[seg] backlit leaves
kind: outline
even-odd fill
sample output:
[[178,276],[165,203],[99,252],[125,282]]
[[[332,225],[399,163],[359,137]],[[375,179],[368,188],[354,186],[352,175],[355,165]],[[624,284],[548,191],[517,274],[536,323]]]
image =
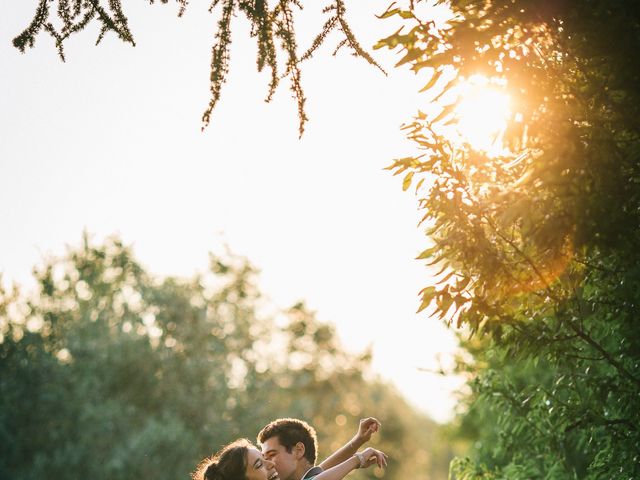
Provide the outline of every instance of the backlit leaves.
[[[640,404],[640,351],[635,340],[640,334],[638,289],[624,287],[639,284],[640,204],[640,129],[636,120],[640,103],[640,65],[630,60],[640,47],[635,2],[591,2],[588,9],[570,2],[516,2],[451,1],[453,14],[449,24],[438,28],[409,5],[407,14],[393,4],[382,17],[401,16],[406,26],[378,42],[377,48],[399,49],[402,64],[425,76],[425,104],[404,129],[420,155],[395,160],[388,169],[404,178],[403,184],[419,175],[424,181],[416,192],[429,245],[418,257],[430,270],[431,282],[420,292],[419,310],[480,335],[464,342],[474,360],[461,360],[458,366],[472,378],[468,412],[461,417],[462,431],[469,434],[472,458],[456,460],[451,469],[457,479],[634,478],[640,475]],[[451,135],[459,120],[455,91],[477,74],[509,93],[513,110],[502,139],[503,148],[492,156]]]

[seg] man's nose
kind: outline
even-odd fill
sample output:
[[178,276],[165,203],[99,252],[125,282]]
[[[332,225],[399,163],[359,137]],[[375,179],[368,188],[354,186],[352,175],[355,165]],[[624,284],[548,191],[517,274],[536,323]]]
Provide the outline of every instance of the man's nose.
[[265,460],[265,461],[267,464],[268,469],[270,470],[274,468],[275,468],[275,463],[271,460]]

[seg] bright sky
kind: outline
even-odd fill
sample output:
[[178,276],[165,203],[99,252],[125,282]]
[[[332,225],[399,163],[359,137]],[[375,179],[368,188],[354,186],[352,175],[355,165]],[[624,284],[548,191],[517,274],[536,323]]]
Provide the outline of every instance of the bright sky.
[[[372,344],[376,372],[393,381],[412,403],[442,422],[450,416],[454,403],[451,393],[459,381],[419,370],[436,368],[439,354],[446,362],[457,342],[441,323],[416,315],[417,293],[427,281],[427,270],[413,259],[426,245],[417,227],[417,202],[411,193],[401,191],[401,180],[382,170],[395,158],[413,152],[398,127],[421,107],[418,91],[426,79],[392,67],[398,57],[382,52],[373,53],[390,73],[390,78],[343,50],[335,59],[330,54],[339,40],[336,36],[303,69],[309,120],[304,137],[298,140],[296,108],[285,82],[271,104],[265,104],[268,78],[255,72],[255,45],[242,18],[235,18],[231,73],[209,128],[202,134],[200,119],[209,98],[208,81],[215,17],[206,13],[206,2],[191,2],[183,19],[176,18],[177,6],[149,5],[144,2],[123,2],[138,46],[125,45],[110,34],[95,48],[96,27],[71,39],[66,46],[67,63],[60,62],[50,37],[38,37],[35,48],[22,56],[10,42],[30,21],[37,0],[0,0],[0,205],[0,267],[5,281],[29,285],[31,268],[47,254],[63,255],[66,245],[77,245],[85,228],[97,239],[118,232],[152,273],[188,276],[207,267],[208,254],[225,242],[261,269],[261,288],[282,308],[302,298],[321,320],[334,322],[345,345],[355,351]],[[389,1],[349,2],[351,24],[365,47],[395,30],[395,24],[373,17],[385,10]],[[301,48],[308,45],[324,19],[309,5],[300,24]]]

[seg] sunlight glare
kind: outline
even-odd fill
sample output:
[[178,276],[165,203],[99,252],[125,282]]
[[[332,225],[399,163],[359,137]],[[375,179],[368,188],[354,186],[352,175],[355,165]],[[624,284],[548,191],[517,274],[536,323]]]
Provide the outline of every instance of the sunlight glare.
[[462,142],[470,145],[473,149],[484,152],[491,157],[499,155],[503,152],[502,138],[507,126],[507,122],[511,115],[509,97],[495,85],[490,84],[489,80],[485,77],[477,75],[470,78],[460,85],[459,96],[459,102],[455,109],[455,115],[458,120],[456,124],[456,132]]

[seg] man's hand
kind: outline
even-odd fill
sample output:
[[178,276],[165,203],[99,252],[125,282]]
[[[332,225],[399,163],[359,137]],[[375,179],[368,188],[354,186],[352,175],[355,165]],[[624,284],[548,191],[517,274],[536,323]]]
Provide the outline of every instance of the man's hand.
[[360,420],[357,434],[353,438],[352,442],[356,448],[358,448],[370,440],[372,435],[378,431],[381,425],[377,419],[372,417],[368,417]]

